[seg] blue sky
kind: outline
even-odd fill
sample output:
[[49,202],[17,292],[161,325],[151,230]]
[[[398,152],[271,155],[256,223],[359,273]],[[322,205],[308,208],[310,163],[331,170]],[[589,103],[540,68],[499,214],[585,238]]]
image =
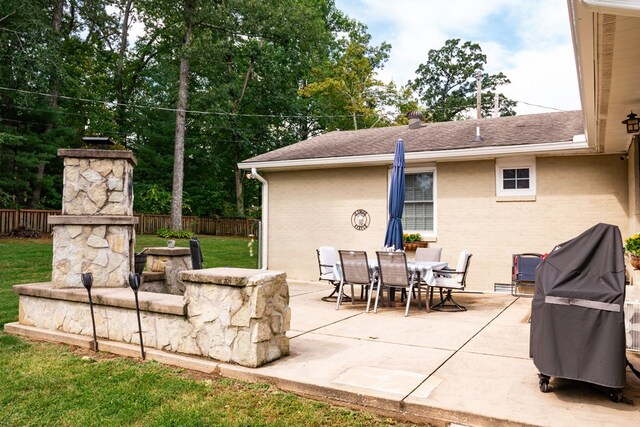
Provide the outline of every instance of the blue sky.
[[441,48],[448,38],[458,38],[479,43],[487,57],[486,70],[490,72],[503,71],[511,81],[510,85],[500,88],[502,92],[512,99],[519,101],[518,114],[525,114],[549,112],[555,110],[534,106],[538,105],[563,110],[581,109],[566,1],[559,0],[336,0],[336,6],[353,18],[366,24],[376,44],[386,41],[392,45],[390,59],[378,76],[385,81],[392,80],[402,85],[413,77],[418,65],[426,61],[428,50]]

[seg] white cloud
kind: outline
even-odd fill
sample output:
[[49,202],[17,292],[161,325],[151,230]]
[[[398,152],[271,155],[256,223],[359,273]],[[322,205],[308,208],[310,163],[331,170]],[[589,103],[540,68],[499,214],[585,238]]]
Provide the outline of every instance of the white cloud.
[[[555,0],[488,0],[471,2],[463,0],[337,0],[336,5],[350,16],[368,25],[375,43],[386,41],[392,44],[391,56],[379,76],[386,81],[393,80],[398,84],[404,84],[414,77],[418,65],[426,61],[428,50],[441,48],[448,38],[458,38],[479,43],[488,59],[486,71],[493,72],[503,71],[513,83],[501,90],[509,97],[519,101],[562,109],[580,109],[577,79],[566,3]],[[520,103],[517,109],[519,114],[553,111]]]

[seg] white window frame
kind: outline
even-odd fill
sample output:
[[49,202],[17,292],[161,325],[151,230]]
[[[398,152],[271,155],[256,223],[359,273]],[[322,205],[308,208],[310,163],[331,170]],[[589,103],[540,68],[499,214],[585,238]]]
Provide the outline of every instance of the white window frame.
[[[508,158],[496,159],[495,165],[496,187],[496,196],[500,197],[507,196],[536,196],[536,157],[520,157],[518,158]],[[529,170],[529,188],[525,189],[504,189],[503,182],[503,171],[507,169],[522,169],[527,167]]]
[[[411,234],[416,233],[420,233],[423,240],[430,240],[436,238],[437,234],[437,171],[436,166],[425,166],[423,167],[413,167],[405,168],[405,174],[429,173],[433,173],[433,230],[419,230],[405,229],[403,223],[403,233],[407,233]],[[391,167],[388,174],[388,195],[390,190],[392,169]]]

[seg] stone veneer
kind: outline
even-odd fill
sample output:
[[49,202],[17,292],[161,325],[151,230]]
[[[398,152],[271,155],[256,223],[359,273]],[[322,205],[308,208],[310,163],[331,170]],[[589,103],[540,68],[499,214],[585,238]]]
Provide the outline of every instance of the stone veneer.
[[136,162],[131,152],[123,150],[71,149],[60,149],[58,155],[64,157],[64,181],[62,211],[62,215],[116,215],[133,216],[133,198],[132,183],[133,167]]
[[70,224],[53,226],[53,260],[52,281],[55,287],[66,288],[82,287],[80,274],[91,270],[94,280],[94,287],[120,287],[127,286],[128,275],[130,270],[131,243],[133,239],[133,227],[125,225],[91,225]]
[[285,273],[243,269],[224,268],[182,271],[179,275],[185,286],[184,300],[187,305],[187,313],[197,332],[195,342],[205,356],[224,361],[231,361],[245,366],[256,367],[289,354],[289,339],[285,336],[290,327],[291,311],[289,307],[289,290]]
[[[183,271],[179,275],[185,286],[185,296],[139,292],[144,346],[175,352],[196,355],[250,367],[257,367],[289,354],[289,339],[285,336],[290,327],[289,291],[285,273],[259,270],[218,268],[212,269]],[[27,285],[15,285],[14,290],[20,295],[19,321],[21,325],[88,336],[92,335],[91,319],[86,291],[78,289],[55,289],[48,283]],[[111,340],[139,344],[136,315],[133,302],[133,292],[128,289],[99,288],[93,291],[97,336]]]
[[80,273],[92,272],[94,277],[94,287],[127,287],[127,277],[131,270],[134,242],[134,225],[137,220],[133,215],[132,175],[136,159],[130,151],[118,150],[75,149],[60,149],[57,154],[64,158],[64,179],[62,215],[49,217],[49,223],[53,225],[53,265],[52,278],[53,286],[58,288],[81,287]]
[[[167,247],[151,247],[143,249],[147,256],[146,266],[147,274],[143,273],[144,282],[141,286],[141,290],[146,291],[172,294],[177,295],[184,295],[185,288],[183,283],[179,279],[179,273],[184,270],[191,270],[192,266],[191,257],[191,253],[189,248],[176,247],[171,248]],[[153,274],[148,273],[164,273],[163,280],[147,281],[147,277],[153,277]]]

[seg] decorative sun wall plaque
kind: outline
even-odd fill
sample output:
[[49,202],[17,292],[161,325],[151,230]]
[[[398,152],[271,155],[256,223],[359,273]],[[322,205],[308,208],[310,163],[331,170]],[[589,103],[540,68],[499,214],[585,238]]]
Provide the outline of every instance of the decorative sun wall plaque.
[[360,231],[365,229],[369,226],[370,222],[370,217],[367,211],[361,209],[357,209],[352,215],[351,220],[352,225],[355,229]]

